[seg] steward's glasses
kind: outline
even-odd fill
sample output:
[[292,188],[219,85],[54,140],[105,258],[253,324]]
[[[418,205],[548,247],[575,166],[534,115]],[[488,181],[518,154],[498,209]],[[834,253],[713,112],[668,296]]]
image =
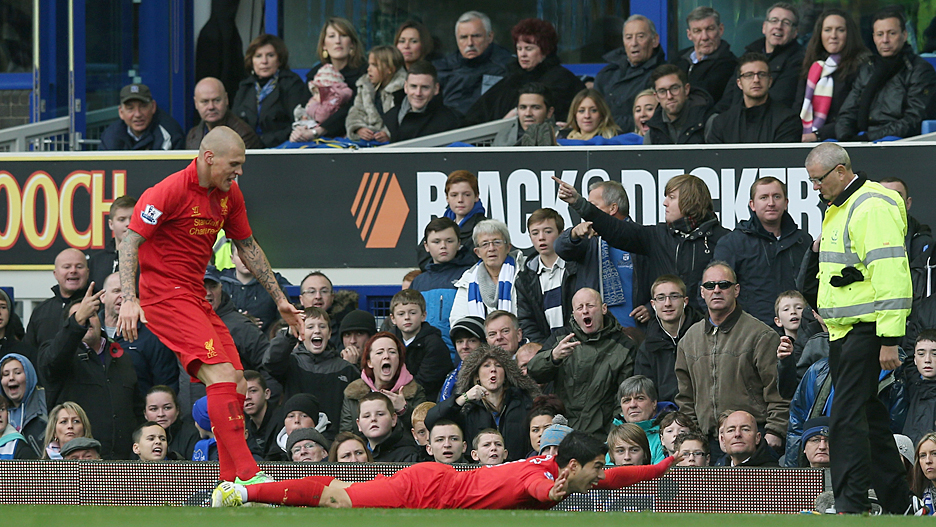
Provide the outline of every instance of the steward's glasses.
[[822,176],[819,178],[808,178],[809,182],[814,185],[822,183],[824,179],[830,175],[834,170],[840,166],[844,166],[841,164],[837,164],[834,166]]

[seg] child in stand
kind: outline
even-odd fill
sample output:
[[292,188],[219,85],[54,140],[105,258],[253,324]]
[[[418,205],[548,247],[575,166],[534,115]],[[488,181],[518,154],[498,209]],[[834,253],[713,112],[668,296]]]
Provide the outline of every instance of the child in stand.
[[315,129],[322,122],[336,112],[340,106],[351,100],[352,96],[352,91],[344,81],[344,77],[330,64],[324,64],[309,83],[309,89],[312,96],[305,107],[297,106],[294,110],[294,116],[293,131],[290,137],[290,142],[307,142],[307,131]]

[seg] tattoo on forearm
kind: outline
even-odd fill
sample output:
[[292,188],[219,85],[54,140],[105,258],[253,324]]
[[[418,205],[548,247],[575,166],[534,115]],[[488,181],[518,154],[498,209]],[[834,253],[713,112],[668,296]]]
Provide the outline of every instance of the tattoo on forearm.
[[145,240],[142,236],[135,232],[128,229],[118,250],[119,256],[119,272],[122,295],[124,301],[130,300],[136,298],[136,275],[138,264],[138,248]]
[[277,281],[271,266],[262,249],[255,241],[252,236],[242,240],[233,240],[238,250],[238,255],[257,280],[263,285],[274,301],[278,302],[286,299]]

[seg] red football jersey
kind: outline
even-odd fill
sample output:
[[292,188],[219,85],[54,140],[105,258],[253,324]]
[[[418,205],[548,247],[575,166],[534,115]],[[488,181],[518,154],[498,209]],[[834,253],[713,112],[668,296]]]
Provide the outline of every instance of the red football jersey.
[[[449,489],[450,494],[443,508],[496,509],[549,509],[557,503],[549,498],[549,494],[560,472],[554,456],[538,456],[526,459],[494,466],[482,467],[472,471],[456,473]],[[655,478],[665,473],[673,461],[671,456],[655,465],[614,467],[605,470],[605,478],[594,488],[603,489],[619,489],[641,481]]]
[[236,182],[227,193],[215,188],[209,190],[199,185],[195,160],[188,167],[171,175],[144,192],[136,204],[129,228],[146,239],[139,249],[140,283],[139,297],[142,305],[150,304],[179,294],[190,293],[203,298],[205,294],[203,278],[218,232],[223,228],[228,238],[241,240],[252,235],[247,218],[243,196]]

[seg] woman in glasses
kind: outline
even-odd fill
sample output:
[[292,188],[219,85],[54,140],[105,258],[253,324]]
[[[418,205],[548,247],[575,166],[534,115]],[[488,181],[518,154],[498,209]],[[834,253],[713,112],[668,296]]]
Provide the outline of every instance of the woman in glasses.
[[478,223],[473,230],[474,252],[479,259],[477,263],[464,272],[455,284],[457,290],[450,315],[450,327],[455,325],[461,318],[469,315],[484,318],[495,310],[517,313],[516,289],[514,285],[516,277],[524,262],[522,253],[512,250],[509,232],[506,224],[497,219],[487,219]]

